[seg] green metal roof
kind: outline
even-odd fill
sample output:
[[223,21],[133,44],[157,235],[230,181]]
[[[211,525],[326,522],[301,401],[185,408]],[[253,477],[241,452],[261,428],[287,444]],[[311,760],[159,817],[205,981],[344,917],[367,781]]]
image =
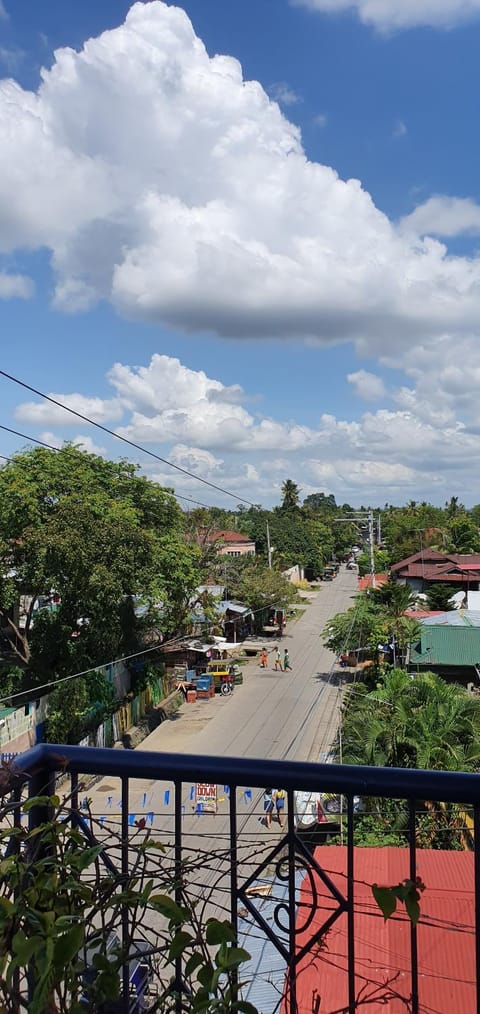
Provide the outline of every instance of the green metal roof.
[[4,719],[15,713],[17,709],[14,707],[1,707],[0,710],[0,720]]
[[480,663],[480,627],[472,627],[441,625],[422,625],[421,634],[421,641],[412,646],[410,660],[411,664],[428,665],[473,666]]

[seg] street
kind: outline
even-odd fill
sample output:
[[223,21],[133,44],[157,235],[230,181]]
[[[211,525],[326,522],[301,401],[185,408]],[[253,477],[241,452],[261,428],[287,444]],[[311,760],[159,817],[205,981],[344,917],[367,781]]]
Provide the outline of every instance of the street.
[[235,688],[233,698],[217,695],[214,701],[185,705],[174,719],[159,726],[142,744],[140,749],[218,755],[314,761],[328,753],[335,735],[338,714],[339,696],[336,680],[331,679],[335,656],[323,646],[321,635],[329,618],[350,606],[357,587],[357,574],[342,568],[336,580],[324,584],[306,607],[304,615],[290,627],[278,642],[282,657],[284,648],[288,648],[293,672],[277,673],[273,670],[274,647],[266,642],[269,653],[269,668],[265,670],[251,663],[244,669],[244,685]]
[[[340,692],[334,655],[323,647],[321,636],[329,617],[350,607],[356,588],[356,574],[342,569],[335,581],[323,585],[307,606],[304,613],[290,628],[279,642],[281,653],[288,646],[293,672],[274,672],[274,642],[269,646],[269,668],[263,671],[256,662],[245,667],[243,686],[236,687],[232,697],[217,696],[213,699],[183,706],[174,718],[163,723],[142,742],[140,749],[165,753],[186,753],[218,756],[218,806],[216,815],[195,812],[193,784],[182,787],[182,837],[184,859],[198,860],[199,852],[207,856],[197,885],[189,885],[207,899],[213,885],[227,875],[229,843],[229,795],[223,779],[221,757],[228,756],[314,761],[326,761],[334,742],[339,718]],[[239,852],[246,875],[276,841],[280,830],[275,818],[270,829],[264,826],[262,791],[247,786],[237,790],[237,829]],[[165,781],[130,780],[129,811],[133,835],[135,831],[134,822],[146,817],[151,833],[166,844],[174,841],[174,785]],[[110,828],[119,833],[121,820],[120,785],[115,778],[98,783],[90,792],[93,817],[102,822],[104,833]]]

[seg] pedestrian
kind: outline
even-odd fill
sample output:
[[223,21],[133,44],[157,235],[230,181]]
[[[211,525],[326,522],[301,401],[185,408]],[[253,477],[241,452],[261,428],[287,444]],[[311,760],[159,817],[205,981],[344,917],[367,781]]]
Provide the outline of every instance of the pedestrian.
[[278,822],[279,826],[283,828],[283,816],[285,805],[286,792],[282,789],[277,789],[274,794],[275,804]]
[[269,828],[271,825],[272,815],[274,807],[274,794],[272,788],[265,788],[263,797],[264,819],[265,827]]
[[260,664],[262,668],[266,668],[268,663],[268,657],[266,648],[264,647],[262,650],[261,655]]
[[290,664],[289,654],[288,649],[284,650],[283,666],[284,672],[288,670],[292,671],[292,668]]
[[279,648],[277,646],[275,653],[274,668],[277,672],[279,668],[282,672],[282,664],[280,652]]

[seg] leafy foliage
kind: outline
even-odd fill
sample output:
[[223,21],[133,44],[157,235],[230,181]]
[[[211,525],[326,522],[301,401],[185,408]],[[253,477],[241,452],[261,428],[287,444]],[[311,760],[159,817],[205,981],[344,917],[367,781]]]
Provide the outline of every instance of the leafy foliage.
[[346,763],[369,764],[374,766],[401,767],[458,771],[477,771],[480,767],[480,701],[459,686],[447,683],[433,673],[426,673],[412,678],[402,670],[392,669],[385,673],[373,691],[358,685],[348,701],[343,721],[343,755]]
[[459,590],[457,586],[440,583],[430,585],[426,591],[428,609],[434,611],[438,610],[445,611],[451,611],[454,607],[450,601],[453,595]]
[[290,479],[286,479],[282,485],[282,493],[283,499],[280,508],[282,510],[289,510],[298,507],[300,499],[300,489],[294,481]]
[[297,598],[296,588],[279,572],[275,569],[270,569],[262,559],[254,557],[245,557],[228,561],[228,571],[222,561],[222,567],[225,573],[230,597],[237,599],[248,604],[254,612],[257,625],[260,629],[265,621],[264,613],[273,606],[279,609],[285,608]]
[[[12,461],[0,469],[0,593],[0,619],[7,630],[11,648],[27,666],[32,682],[43,682],[46,676],[59,675],[113,658],[136,642],[135,619],[131,611],[129,626],[126,622],[125,601],[133,596],[164,603],[164,621],[167,631],[181,621],[191,594],[200,578],[198,547],[184,541],[182,512],[171,492],[137,475],[135,467],[124,461],[111,462],[68,445],[56,453],[39,447],[16,455]],[[13,606],[25,595],[26,616],[24,630],[15,622]],[[55,610],[35,608],[40,603],[50,603],[54,591],[60,600]]]
[[419,904],[421,892],[425,891],[425,886],[422,881],[418,876],[415,881],[407,879],[397,885],[390,887],[380,887],[376,884],[372,884],[372,892],[375,899],[383,914],[386,922],[395,912],[397,905],[397,901],[401,901],[404,905],[411,923],[416,926],[420,917],[420,906]]
[[[14,850],[2,858],[0,890],[0,1006],[4,1014],[15,1014],[21,1008],[31,1014],[80,1014],[87,1009],[94,1014],[124,1010],[121,996],[122,966],[133,959],[140,941],[158,994],[153,1009],[166,1012],[178,1010],[179,1000],[184,1011],[256,1014],[255,1008],[239,999],[236,973],[251,956],[238,945],[231,924],[212,918],[202,923],[183,886],[178,897],[178,882],[164,846],[152,839],[141,820],[128,843],[129,875],[115,870],[120,838],[110,829],[108,839],[99,840],[100,829],[89,810],[87,815],[88,839],[76,825],[77,812],[56,796],[37,796],[23,803],[4,803],[0,810],[2,843],[14,842]],[[19,805],[25,814],[35,813],[32,830],[26,830],[14,816]],[[183,961],[182,994],[175,990],[175,960],[181,955]],[[126,936],[121,935],[125,910],[129,918]]]

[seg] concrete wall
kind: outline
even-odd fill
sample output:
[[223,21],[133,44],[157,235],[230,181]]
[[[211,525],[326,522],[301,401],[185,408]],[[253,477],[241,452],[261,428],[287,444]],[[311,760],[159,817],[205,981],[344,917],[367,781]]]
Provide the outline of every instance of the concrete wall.
[[236,544],[225,544],[219,547],[218,552],[219,555],[228,555],[237,557],[247,555],[255,555],[255,543],[240,543]]
[[295,583],[304,580],[304,568],[299,565],[296,565],[282,572],[284,577],[286,577],[291,583]]

